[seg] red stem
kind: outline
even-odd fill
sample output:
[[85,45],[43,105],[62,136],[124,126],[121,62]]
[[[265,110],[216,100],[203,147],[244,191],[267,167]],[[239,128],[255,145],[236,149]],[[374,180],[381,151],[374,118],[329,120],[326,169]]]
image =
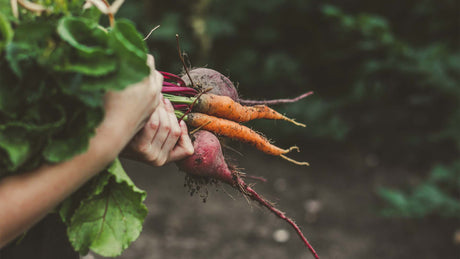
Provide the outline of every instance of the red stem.
[[258,202],[265,207],[274,213],[275,215],[289,223],[294,229],[299,236],[310,251],[316,259],[319,259],[319,256],[303,234],[297,224],[291,219],[285,216],[285,214],[281,211],[277,209],[270,204],[256,192],[250,187],[243,183],[243,191],[252,199]]
[[267,178],[266,180],[264,177],[249,175],[244,175],[243,177],[254,180],[257,180],[263,182],[267,182]]
[[173,106],[175,110],[179,110],[184,111],[188,110],[189,106],[186,104],[174,104],[173,102]]
[[174,86],[170,86],[163,84],[163,86],[161,92],[163,93],[167,93],[176,95],[189,96],[194,96],[198,94],[198,93],[195,89],[187,87]]
[[186,85],[184,81],[179,77],[178,76],[171,73],[166,72],[162,71],[159,71],[163,76],[165,80],[171,80],[176,82],[182,87],[186,87]]
[[305,93],[294,98],[288,99],[284,99],[264,100],[251,100],[239,99],[238,102],[244,105],[273,105],[287,103],[291,103],[296,102],[308,96],[313,94],[313,90],[309,92]]

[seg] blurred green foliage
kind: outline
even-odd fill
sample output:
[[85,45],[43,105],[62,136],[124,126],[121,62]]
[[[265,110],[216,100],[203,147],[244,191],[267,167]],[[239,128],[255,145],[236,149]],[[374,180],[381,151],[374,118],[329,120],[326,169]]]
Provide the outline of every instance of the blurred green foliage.
[[[263,99],[292,97],[312,89],[316,94],[300,102],[279,107],[280,111],[308,125],[307,129],[288,126],[266,127],[272,122],[257,122],[267,136],[289,136],[288,141],[334,141],[338,144],[350,145],[409,166],[424,166],[428,168],[437,163],[447,163],[459,158],[460,139],[460,32],[458,16],[459,2],[454,0],[362,1],[276,0],[256,1],[236,0],[160,1],[135,0],[127,2],[120,15],[134,19],[145,34],[156,25],[162,25],[148,40],[150,49],[156,57],[158,69],[179,73],[181,68],[176,47],[175,34],[179,34],[182,48],[191,67],[207,66],[228,75],[237,85],[242,98]],[[276,138],[277,143],[284,144],[282,138]]]
[[415,186],[409,191],[404,191],[389,189],[380,189],[379,194],[387,203],[387,207],[382,211],[383,215],[391,217],[396,216],[419,218],[434,215],[439,215],[445,217],[460,218],[460,161],[448,166],[438,165],[433,168],[428,178]]

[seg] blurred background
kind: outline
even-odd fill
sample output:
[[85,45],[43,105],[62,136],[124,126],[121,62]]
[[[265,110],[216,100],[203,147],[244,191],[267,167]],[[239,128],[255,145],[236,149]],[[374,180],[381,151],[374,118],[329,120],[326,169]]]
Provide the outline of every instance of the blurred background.
[[[302,151],[293,157],[312,163],[308,168],[292,165],[286,161],[259,153],[244,145],[233,145],[243,156],[228,151],[245,173],[265,177],[269,182],[256,184],[255,189],[297,221],[322,258],[460,258],[460,9],[458,0],[363,1],[273,0],[256,1],[238,0],[159,1],[131,0],[125,3],[117,16],[132,19],[145,35],[156,25],[161,26],[146,40],[160,70],[181,74],[182,66],[178,57],[175,34],[179,34],[181,46],[189,66],[214,68],[227,76],[237,85],[240,96],[247,99],[265,99],[293,97],[308,91],[315,91],[314,95],[296,103],[275,107],[280,111],[307,124],[307,128],[296,127],[284,122],[258,122],[249,125],[282,146],[298,145]],[[120,258],[313,258],[287,224],[227,187],[209,187],[209,196],[205,204],[199,197],[190,197],[182,184],[184,176],[173,164],[157,170],[125,160],[125,167],[137,184],[148,192],[147,204],[150,210],[142,235]]]

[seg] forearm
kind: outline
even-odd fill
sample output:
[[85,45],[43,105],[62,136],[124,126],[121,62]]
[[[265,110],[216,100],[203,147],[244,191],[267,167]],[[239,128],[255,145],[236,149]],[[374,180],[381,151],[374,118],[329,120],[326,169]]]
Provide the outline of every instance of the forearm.
[[90,141],[89,149],[83,154],[79,155],[68,161],[52,165],[45,165],[33,171],[22,174],[10,176],[0,180],[0,248],[35,224],[67,197],[75,191],[109,164],[118,154],[130,138],[130,134],[126,134],[120,126],[117,128],[119,132],[111,130],[112,126],[107,122],[98,127],[97,133]]

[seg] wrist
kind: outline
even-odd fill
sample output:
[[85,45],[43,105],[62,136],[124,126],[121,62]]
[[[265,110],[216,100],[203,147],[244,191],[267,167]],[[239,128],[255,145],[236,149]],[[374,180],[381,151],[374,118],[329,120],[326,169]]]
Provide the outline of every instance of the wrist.
[[133,123],[128,120],[123,120],[124,116],[120,114],[114,115],[107,114],[103,121],[96,130],[96,134],[91,141],[94,143],[95,149],[97,149],[100,154],[104,154],[110,161],[115,159],[137,132],[137,125],[132,125]]

